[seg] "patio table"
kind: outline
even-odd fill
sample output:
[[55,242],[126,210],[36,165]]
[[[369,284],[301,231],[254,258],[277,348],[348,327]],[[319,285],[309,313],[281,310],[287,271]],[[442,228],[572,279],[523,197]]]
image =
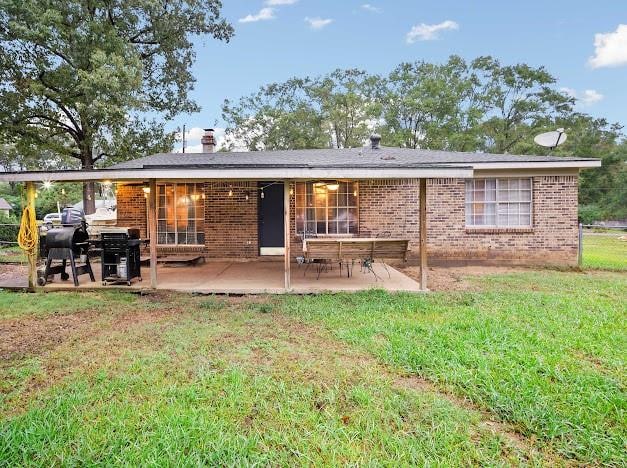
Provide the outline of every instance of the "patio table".
[[[361,238],[339,237],[321,237],[303,239],[303,250],[306,259],[312,262],[330,263],[336,261],[340,262],[340,275],[344,261],[347,268],[347,276],[351,277],[351,268],[355,260],[359,260],[362,267],[371,272],[378,279],[378,277],[372,268],[372,264],[376,258],[387,259],[399,259],[405,261],[407,255],[409,240],[399,238]],[[319,265],[318,272],[318,279],[323,268]],[[387,271],[387,266],[383,264]]]

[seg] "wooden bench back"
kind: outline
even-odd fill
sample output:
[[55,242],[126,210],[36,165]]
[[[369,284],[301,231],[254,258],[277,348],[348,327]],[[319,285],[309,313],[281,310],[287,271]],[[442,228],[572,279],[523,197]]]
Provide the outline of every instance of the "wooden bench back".
[[338,242],[329,240],[330,241],[324,241],[308,242],[307,244],[306,257],[313,259],[340,260],[340,245]]
[[307,242],[306,249],[306,257],[313,259],[325,259],[329,260],[378,258],[383,259],[406,260],[409,241],[397,239],[374,239],[366,242],[356,239],[341,239],[329,240],[317,239],[313,242]]
[[374,245],[372,258],[392,259],[405,261],[407,256],[409,240],[380,240],[378,241],[374,241]]

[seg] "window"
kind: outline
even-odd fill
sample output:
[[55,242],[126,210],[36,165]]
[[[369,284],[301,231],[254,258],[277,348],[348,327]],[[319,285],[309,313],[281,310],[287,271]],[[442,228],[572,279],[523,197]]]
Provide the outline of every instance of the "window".
[[473,227],[531,227],[532,185],[531,178],[513,178],[511,179],[474,179],[466,181],[466,225]]
[[197,245],[204,244],[204,198],[202,184],[188,183],[190,184],[158,184],[157,189],[157,237],[159,245]]
[[358,189],[358,182],[308,182],[304,183],[296,183],[295,189],[296,234],[321,235],[358,234],[358,207],[357,203]]

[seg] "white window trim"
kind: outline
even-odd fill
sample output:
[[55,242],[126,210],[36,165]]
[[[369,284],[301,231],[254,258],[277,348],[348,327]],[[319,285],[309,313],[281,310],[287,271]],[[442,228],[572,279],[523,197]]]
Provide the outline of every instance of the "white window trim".
[[[203,196],[204,192],[203,184],[199,182],[184,182],[180,183],[174,182],[157,183],[156,206],[156,214],[157,242],[159,238],[159,221],[164,218],[159,218],[159,203],[160,199],[159,192],[159,187],[171,185],[174,189],[174,197],[176,200],[176,189],[177,185],[196,185],[201,187]],[[178,233],[177,226],[176,209],[174,209],[174,224],[175,228],[174,233],[176,242],[172,243],[157,243],[157,247],[168,248],[179,247],[183,248],[187,247],[192,248],[204,247],[206,244],[187,244],[189,243],[182,244],[178,243]],[[202,218],[191,218],[196,220],[203,219],[203,230],[205,221],[206,222],[203,208],[203,214]]]
[[[472,202],[468,202],[467,195],[468,194],[466,184],[464,188],[464,219],[465,227],[469,229],[532,229],[534,224],[534,192],[533,177],[522,177],[516,176],[514,177],[483,177],[469,180],[473,181],[482,180],[495,180],[495,201],[483,202],[484,203],[493,203],[495,206],[495,214],[494,218],[497,224],[467,224],[467,215],[468,205],[474,204],[474,198]],[[530,223],[527,225],[504,225],[498,224],[498,209],[499,203],[517,203],[521,204],[525,203],[529,203],[529,217]],[[528,202],[524,201],[520,202],[513,202],[508,200],[504,201],[499,201],[499,180],[529,180],[530,184],[530,199]]]

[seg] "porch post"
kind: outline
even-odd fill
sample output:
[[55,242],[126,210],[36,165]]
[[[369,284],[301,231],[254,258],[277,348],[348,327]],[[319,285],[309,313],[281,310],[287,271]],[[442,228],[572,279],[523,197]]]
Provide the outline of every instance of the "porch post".
[[290,225],[290,181],[286,180],[284,182],[284,276],[284,283],[285,289],[289,291],[291,288],[291,265],[290,258],[291,260],[290,249],[291,234]]
[[421,177],[419,185],[419,227],[420,231],[419,236],[420,260],[420,289],[426,292],[427,288],[427,209],[426,205],[427,201],[426,184],[427,180]]
[[149,182],[148,205],[148,234],[150,242],[149,246],[150,252],[150,282],[151,288],[155,289],[157,285],[157,215],[156,201],[157,199],[157,190],[156,179],[150,179]]
[[[36,266],[38,251],[38,242],[36,242],[33,251],[27,251],[29,267],[28,281],[29,285],[29,290],[34,290],[37,283],[37,264]],[[36,193],[36,188],[34,182],[26,182],[26,194],[27,206],[32,214],[34,220]],[[37,227],[32,234],[38,240],[38,232]]]

